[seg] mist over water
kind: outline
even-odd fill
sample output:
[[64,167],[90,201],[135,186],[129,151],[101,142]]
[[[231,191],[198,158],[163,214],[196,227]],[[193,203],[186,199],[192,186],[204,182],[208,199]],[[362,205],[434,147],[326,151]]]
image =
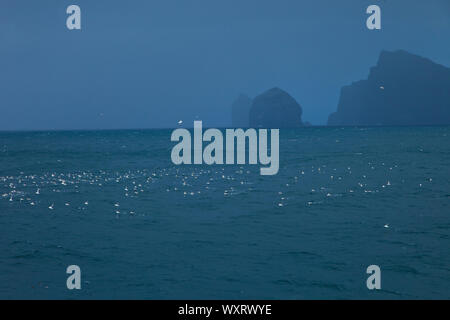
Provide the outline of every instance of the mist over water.
[[[0,130],[43,130],[165,128],[173,127],[180,119],[189,124],[199,118],[212,127],[229,127],[231,120],[231,104],[241,92],[252,98],[273,87],[278,87],[289,93],[303,107],[303,120],[316,125],[325,125],[330,114],[336,111],[342,87],[366,78],[383,50],[394,51],[401,49],[450,67],[450,2],[446,0],[420,1],[400,0],[294,1],[290,0],[164,1],[133,1],[114,0],[102,1],[80,0],[74,2],[52,1],[5,0],[0,2],[0,35],[2,42],[0,57]],[[81,30],[68,30],[66,24],[68,5],[77,4],[81,10]],[[377,4],[381,9],[381,30],[369,30],[366,26],[368,6]]]
[[[260,176],[259,165],[173,165],[170,159],[170,130],[32,132],[0,133],[0,298],[172,298],[181,299],[204,298],[256,299],[341,298],[414,298],[450,298],[450,226],[449,222],[450,174],[449,127],[353,127],[307,128],[280,130],[280,169],[276,176]],[[82,271],[82,290],[67,291],[65,269],[70,264],[79,265]],[[382,268],[382,290],[370,291],[366,288],[366,267],[374,263]]]

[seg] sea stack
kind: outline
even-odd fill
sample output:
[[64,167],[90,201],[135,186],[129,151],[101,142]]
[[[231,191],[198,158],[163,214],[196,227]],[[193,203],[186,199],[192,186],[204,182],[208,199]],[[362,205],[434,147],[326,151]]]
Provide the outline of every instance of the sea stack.
[[425,58],[403,51],[382,51],[376,66],[372,67],[367,80],[358,81],[342,88],[337,110],[329,116],[328,125],[338,126],[343,125],[437,125],[450,124],[450,69]]
[[254,98],[250,111],[250,127],[255,128],[293,128],[302,126],[302,109],[298,102],[286,92],[276,87],[266,91]]

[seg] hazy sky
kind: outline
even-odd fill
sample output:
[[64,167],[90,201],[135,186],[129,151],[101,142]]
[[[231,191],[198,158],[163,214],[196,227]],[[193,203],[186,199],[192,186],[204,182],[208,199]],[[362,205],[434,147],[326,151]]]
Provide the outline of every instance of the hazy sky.
[[[304,120],[317,124],[325,124],[329,114],[336,109],[341,86],[366,78],[370,67],[375,65],[380,51],[403,49],[450,67],[450,0],[444,0],[329,0],[148,0],[144,1],[88,0],[48,0],[42,1],[0,0],[0,130],[27,129],[64,129],[173,127],[180,118],[188,123],[197,118],[204,121],[204,126],[229,126],[231,121],[230,104],[242,92],[252,97],[271,87],[278,86],[292,95],[303,107]],[[382,8],[382,31],[366,29],[366,8],[373,3]],[[74,3],[81,7],[82,29],[70,31],[66,27],[66,7]]]

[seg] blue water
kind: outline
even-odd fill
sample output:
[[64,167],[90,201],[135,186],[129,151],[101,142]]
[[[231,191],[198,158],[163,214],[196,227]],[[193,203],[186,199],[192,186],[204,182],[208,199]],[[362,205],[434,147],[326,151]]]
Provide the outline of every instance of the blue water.
[[[253,299],[356,298],[369,299],[450,298],[450,127],[385,128],[310,128],[282,130],[280,140],[280,170],[276,176],[260,176],[259,165],[174,166],[170,158],[170,130],[41,132],[0,133],[0,298],[88,298],[187,299],[208,298]],[[73,264],[81,266],[82,290],[66,289],[66,267]],[[369,291],[366,286],[366,267],[373,264],[381,267],[381,290]]]

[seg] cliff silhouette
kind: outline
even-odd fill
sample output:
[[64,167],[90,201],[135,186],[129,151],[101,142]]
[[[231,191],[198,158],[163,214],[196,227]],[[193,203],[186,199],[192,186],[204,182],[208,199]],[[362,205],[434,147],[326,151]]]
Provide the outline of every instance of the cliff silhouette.
[[450,69],[435,63],[428,59],[401,50],[396,52],[382,51],[376,66],[371,68],[368,79],[355,82],[342,88],[337,110],[329,116],[327,125],[431,125],[450,124]]

